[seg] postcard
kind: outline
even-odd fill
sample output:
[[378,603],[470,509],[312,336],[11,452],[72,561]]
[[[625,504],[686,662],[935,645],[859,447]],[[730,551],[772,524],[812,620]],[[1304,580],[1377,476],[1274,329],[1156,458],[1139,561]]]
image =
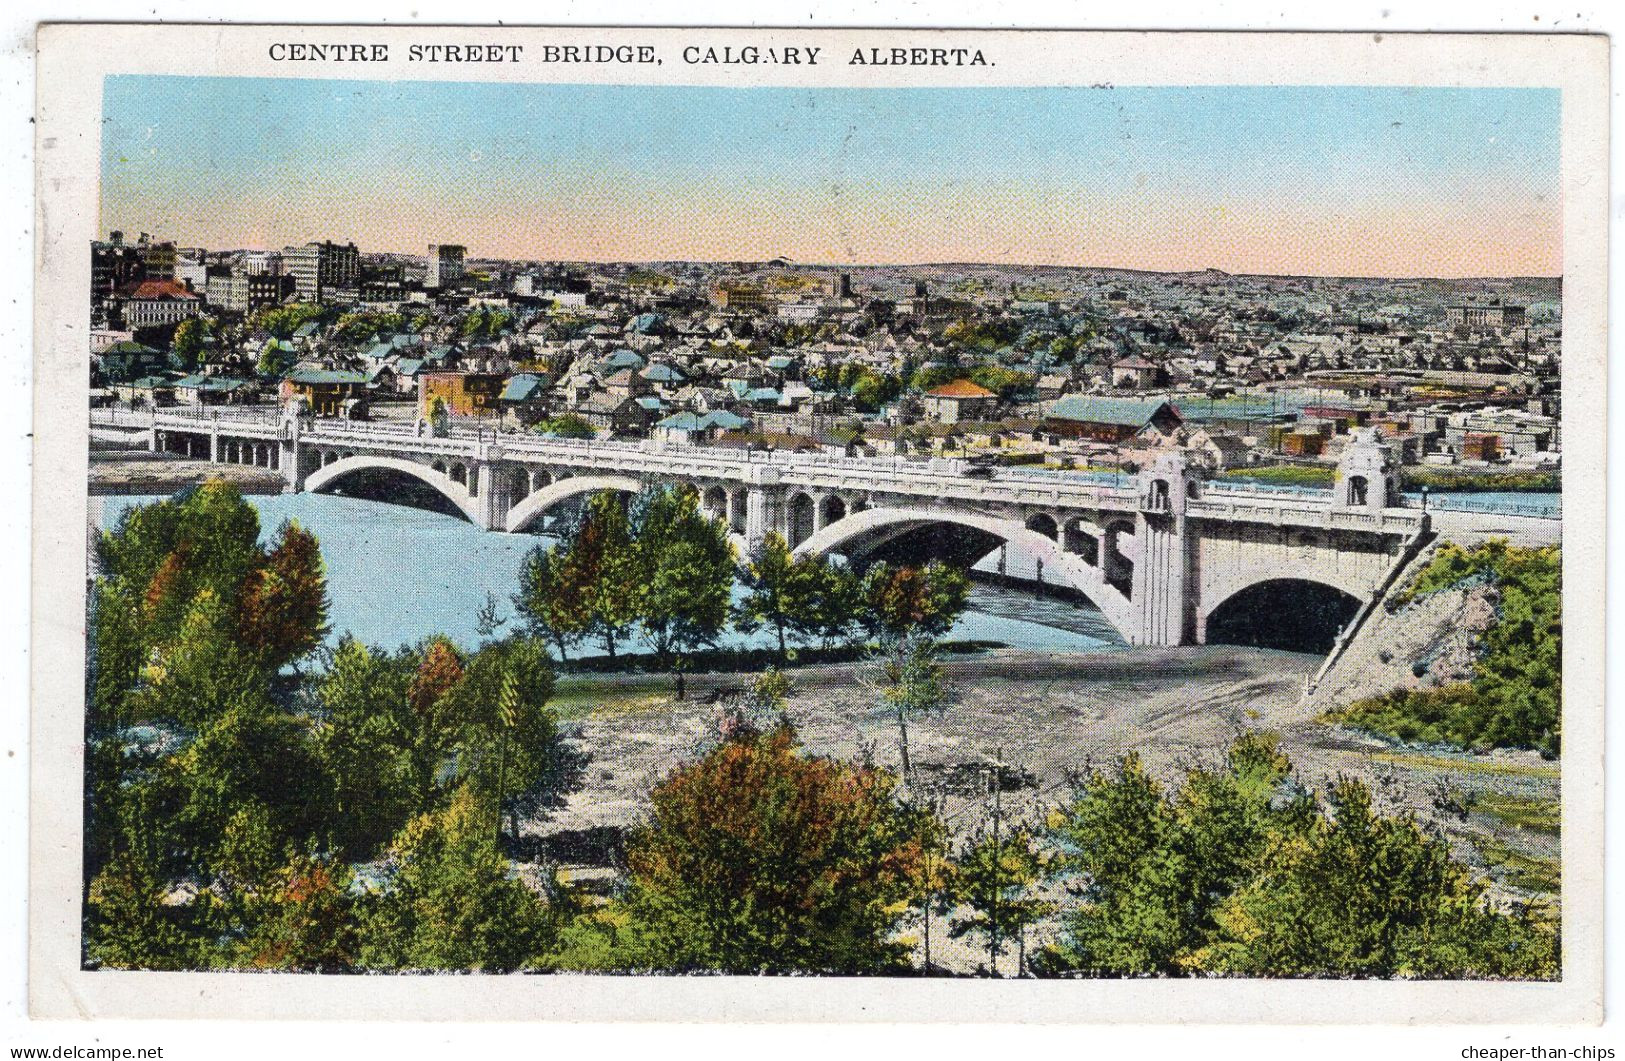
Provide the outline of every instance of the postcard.
[[1601,1018],[1607,39],[1591,36],[62,24],[40,29],[30,982],[36,1016],[840,1021],[1591,1022]]

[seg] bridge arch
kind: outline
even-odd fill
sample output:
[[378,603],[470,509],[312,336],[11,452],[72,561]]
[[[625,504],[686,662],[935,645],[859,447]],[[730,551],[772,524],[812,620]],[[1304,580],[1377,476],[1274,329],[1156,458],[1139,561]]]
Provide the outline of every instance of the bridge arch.
[[329,461],[305,479],[305,489],[309,492],[320,492],[349,476],[369,472],[391,472],[415,478],[433,488],[450,502],[470,521],[479,523],[478,514],[466,489],[428,465],[405,459],[372,455],[358,455]]
[[1199,640],[1211,644],[1232,644],[1323,654],[1331,650],[1339,633],[1358,613],[1363,602],[1361,596],[1329,582],[1301,577],[1259,577],[1206,610],[1202,620]]
[[560,503],[579,496],[607,491],[635,494],[643,489],[644,484],[636,478],[619,475],[581,475],[561,478],[537,490],[509,509],[504,528],[511,533],[526,530],[550,509]]
[[1086,595],[1128,642],[1134,640],[1133,616],[1128,596],[1106,582],[1097,569],[1087,566],[1080,557],[1065,553],[1057,541],[1025,525],[1018,519],[1007,519],[972,511],[932,507],[885,507],[857,510],[815,532],[793,549],[800,556],[846,551],[856,544],[863,553],[913,530],[933,524],[949,524],[976,530],[1023,549],[1042,563],[1046,581],[1058,581]]

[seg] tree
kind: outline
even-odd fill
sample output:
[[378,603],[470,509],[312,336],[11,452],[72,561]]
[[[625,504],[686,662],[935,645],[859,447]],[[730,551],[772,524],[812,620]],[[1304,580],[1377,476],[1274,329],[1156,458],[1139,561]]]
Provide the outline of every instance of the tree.
[[678,699],[685,695],[684,674],[688,656],[698,648],[714,644],[727,624],[736,559],[724,524],[700,512],[698,493],[691,486],[657,488],[641,500],[634,529],[638,562],[638,621],[644,637],[663,668],[676,674]]
[[817,637],[827,642],[843,637],[855,623],[859,608],[858,581],[849,569],[823,556],[794,556],[783,537],[771,531],[738,572],[744,595],[737,609],[736,626],[747,633],[767,625],[775,632],[780,660],[788,658],[788,640],[805,641]]
[[283,524],[263,566],[256,568],[244,582],[239,620],[242,641],[247,651],[265,667],[273,671],[312,652],[327,634],[328,601],[324,566],[316,537],[289,520]]
[[168,878],[154,850],[158,843],[142,825],[152,817],[149,811],[132,806],[142,798],[138,794],[110,809],[118,820],[109,831],[115,836],[108,859],[87,886],[85,908],[84,945],[86,961],[95,966],[124,969],[183,970],[206,967],[213,957],[211,926],[202,906],[169,902]]
[[428,811],[442,782],[442,767],[460,735],[460,721],[445,697],[464,675],[463,659],[451,642],[443,637],[428,639],[418,654],[418,664],[406,691],[407,712],[403,715],[405,748],[418,810]]
[[267,306],[258,311],[250,320],[250,327],[270,333],[275,339],[289,339],[299,327],[308,322],[321,319],[325,311],[319,303],[296,303],[287,305]]
[[188,372],[194,371],[203,360],[212,339],[213,322],[207,318],[195,317],[183,321],[177,326],[171,344],[171,354],[180,364],[181,368]]
[[1559,968],[1556,932],[1487,907],[1483,887],[1451,859],[1444,841],[1426,836],[1409,816],[1386,818],[1374,814],[1365,785],[1344,777],[1330,786],[1328,814],[1318,815],[1298,830],[1273,834],[1259,858],[1260,870],[1220,906],[1211,943],[1193,956],[1201,965],[1219,972],[1252,976],[1554,976]]
[[811,582],[806,576],[806,569],[793,557],[784,537],[771,531],[753,551],[747,563],[741,566],[739,580],[746,593],[738,609],[736,625],[747,633],[766,625],[774,630],[780,660],[787,658],[787,636],[807,629],[811,620]]
[[471,787],[462,787],[444,809],[424,813],[408,823],[391,846],[393,874],[367,903],[359,924],[361,965],[376,969],[449,969],[510,970],[524,966],[545,948],[553,933],[545,902],[524,883],[510,876],[508,862],[499,849],[482,802]]
[[464,675],[445,695],[445,710],[463,726],[457,745],[457,775],[470,783],[498,817],[506,813],[513,836],[519,837],[519,817],[556,805],[579,767],[563,741],[548,703],[555,680],[544,646],[531,638],[515,638],[488,644],[468,660]]
[[806,633],[817,636],[825,646],[851,640],[863,608],[862,581],[856,572],[838,558],[819,556],[807,558],[807,579],[811,586],[807,592]]
[[431,433],[435,437],[446,437],[450,429],[450,408],[443,396],[435,395],[430,400],[425,411],[425,417]]
[[584,609],[586,630],[602,638],[607,653],[613,657],[621,640],[637,621],[645,585],[625,505],[619,495],[606,491],[590,496],[580,519],[564,535],[565,550],[557,568],[557,593],[574,600]]
[[589,421],[575,413],[566,412],[539,422],[532,429],[535,433],[547,434],[566,439],[591,439],[597,436],[597,430]]
[[906,782],[911,774],[907,725],[908,717],[944,707],[947,700],[943,670],[936,658],[936,638],[949,630],[962,612],[968,598],[968,580],[962,571],[934,561],[923,568],[907,567],[894,568],[882,563],[872,566],[860,587],[865,606],[861,621],[879,640],[882,697],[898,719],[901,769]]
[[804,755],[788,724],[764,734],[748,731],[716,747],[700,761],[675,771],[653,791],[651,818],[631,836],[627,852],[630,892],[627,902],[644,966],[673,971],[709,970],[741,974],[802,972],[837,974],[875,973],[899,968],[906,950],[893,938],[931,831],[921,828],[920,813],[894,800],[895,780],[883,770]]
[[322,714],[315,733],[316,746],[333,785],[334,831],[330,844],[350,861],[366,861],[421,804],[410,754],[418,719],[410,713],[407,691],[417,669],[409,655],[393,657],[346,636],[340,641],[315,689]]
[[561,660],[568,660],[568,650],[585,635],[590,622],[589,608],[586,599],[569,591],[564,582],[565,568],[568,552],[566,546],[538,544],[527,553],[522,562],[519,578],[519,590],[514,599],[515,608],[532,636],[546,639],[556,647]]
[[884,679],[882,697],[895,716],[899,729],[900,769],[906,783],[912,774],[907,725],[908,718],[942,710],[949,700],[943,668],[936,658],[935,641],[923,636],[899,638],[892,654],[882,657],[881,668]]
[[248,898],[248,929],[236,948],[233,964],[253,969],[330,973],[347,972],[357,967],[359,939],[351,890],[353,875],[347,867],[325,856],[298,856],[276,871],[268,885]]
[[1050,824],[1060,851],[1053,873],[1083,900],[1067,913],[1061,944],[1045,957],[1045,966],[1100,975],[1439,976],[1553,977],[1559,968],[1555,927],[1543,913],[1532,908],[1497,909],[1464,867],[1452,861],[1443,840],[1425,834],[1410,816],[1378,817],[1364,785],[1346,778],[1335,782],[1325,803],[1296,783],[1272,736],[1251,733],[1233,743],[1223,769],[1191,769],[1173,795],[1164,793],[1133,754],[1123,760],[1114,776],[1093,770]]
[[897,567],[878,562],[869,569],[862,583],[865,627],[886,646],[917,635],[934,639],[948,633],[968,603],[969,585],[966,575],[958,569],[934,560],[924,567],[903,566]]
[[1050,913],[1050,905],[1036,897],[1034,890],[1042,875],[1042,861],[1033,835],[1025,826],[1002,832],[996,818],[988,821],[955,861],[955,895],[964,905],[965,911],[951,920],[951,936],[978,935],[987,941],[989,973],[997,974],[997,960],[1014,940],[1023,958],[1018,959],[1018,976],[1024,972],[1025,934],[1028,927]]
[[282,377],[292,370],[297,361],[297,354],[286,341],[273,339],[265,343],[256,362],[255,372],[262,377]]

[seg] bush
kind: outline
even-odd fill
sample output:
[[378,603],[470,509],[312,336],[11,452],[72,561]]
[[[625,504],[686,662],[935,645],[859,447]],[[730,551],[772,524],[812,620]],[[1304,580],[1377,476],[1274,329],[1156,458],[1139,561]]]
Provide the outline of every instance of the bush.
[[1472,682],[1435,690],[1401,690],[1358,701],[1328,715],[1330,720],[1407,741],[1442,742],[1473,749],[1500,747],[1534,748],[1553,758],[1560,752],[1562,632],[1561,605],[1561,552],[1559,547],[1527,548],[1510,546],[1503,540],[1492,540],[1470,550],[1447,542],[1411,585],[1395,597],[1396,607],[1474,578],[1492,579],[1500,594],[1497,622],[1486,634]]
[[1114,774],[1092,771],[1051,824],[1061,851],[1057,873],[1083,901],[1065,915],[1063,938],[1042,958],[1045,971],[1109,975],[1188,975],[1555,978],[1560,972],[1556,924],[1533,910],[1497,911],[1465,867],[1451,860],[1445,842],[1424,832],[1409,815],[1388,819],[1373,813],[1368,792],[1358,780],[1337,780],[1324,802],[1292,780],[1290,764],[1267,735],[1251,734],[1233,744],[1225,768],[1188,770],[1180,789],[1167,795],[1132,754]]

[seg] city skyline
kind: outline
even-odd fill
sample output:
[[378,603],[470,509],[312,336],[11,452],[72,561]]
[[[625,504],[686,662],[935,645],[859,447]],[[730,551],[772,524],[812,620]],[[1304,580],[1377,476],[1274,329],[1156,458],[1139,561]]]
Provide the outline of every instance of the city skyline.
[[581,261],[766,261],[781,256],[809,265],[887,266],[961,264],[1185,271],[1213,268],[1236,274],[1461,279],[1562,274],[1558,93],[1549,90],[1360,88],[950,89],[735,89],[304,81],[140,76],[105,81],[101,228],[149,232],[212,248],[278,248],[312,239],[354,240],[366,252],[422,255],[429,243],[461,242],[475,258]]

